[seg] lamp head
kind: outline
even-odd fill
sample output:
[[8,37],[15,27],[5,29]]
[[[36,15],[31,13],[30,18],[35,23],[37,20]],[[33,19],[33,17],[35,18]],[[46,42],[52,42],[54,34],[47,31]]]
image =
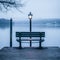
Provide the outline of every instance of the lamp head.
[[31,19],[32,19],[32,15],[33,16],[31,12],[28,14],[28,18]]

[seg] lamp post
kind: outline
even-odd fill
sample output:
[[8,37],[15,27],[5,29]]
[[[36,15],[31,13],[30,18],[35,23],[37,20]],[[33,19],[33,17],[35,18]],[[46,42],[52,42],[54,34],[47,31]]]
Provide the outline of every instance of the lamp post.
[[10,47],[12,47],[12,17],[10,20]]
[[[31,23],[32,23],[31,19],[32,21],[32,16],[33,16],[31,12],[28,14],[28,17],[30,21],[30,34],[31,34],[32,28],[31,29],[32,24]],[[31,36],[30,38],[30,48],[31,46]]]

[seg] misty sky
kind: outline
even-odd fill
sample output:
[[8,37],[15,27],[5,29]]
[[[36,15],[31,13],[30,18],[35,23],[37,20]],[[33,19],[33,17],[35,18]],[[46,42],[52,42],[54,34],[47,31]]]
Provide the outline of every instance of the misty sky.
[[9,18],[7,19],[13,18],[15,20],[23,20],[28,19],[28,15],[30,11],[31,11],[33,15],[33,19],[39,19],[44,18],[42,19],[47,18],[60,18],[60,0],[22,0],[22,4],[24,1],[25,5],[25,6],[21,8],[21,11],[24,13],[21,13],[14,9],[11,10],[13,11],[9,11],[6,13],[7,12],[2,13],[4,12],[0,12],[0,18]]

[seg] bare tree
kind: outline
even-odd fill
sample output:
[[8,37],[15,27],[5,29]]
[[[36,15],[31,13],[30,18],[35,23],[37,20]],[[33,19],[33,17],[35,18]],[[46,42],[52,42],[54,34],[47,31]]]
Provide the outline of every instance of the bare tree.
[[3,10],[9,10],[10,8],[14,8],[18,9],[18,8],[23,6],[23,4],[21,4],[21,0],[0,0],[0,8],[1,12]]

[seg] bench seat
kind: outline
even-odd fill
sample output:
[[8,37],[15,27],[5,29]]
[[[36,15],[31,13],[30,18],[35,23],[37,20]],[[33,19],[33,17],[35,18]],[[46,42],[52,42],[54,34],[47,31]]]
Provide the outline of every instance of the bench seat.
[[[31,47],[31,42],[34,41],[39,41],[39,48],[43,47],[41,45],[41,44],[44,40],[45,34],[45,32],[16,32],[16,37],[20,38],[15,40],[17,40],[18,43],[19,41],[19,46],[21,49],[21,45],[22,41],[30,41],[30,45]],[[28,37],[31,39],[26,39],[25,37]],[[23,39],[22,40],[23,37],[25,38]],[[35,39],[33,39],[34,36]],[[39,39],[38,40],[38,38],[39,38]]]

